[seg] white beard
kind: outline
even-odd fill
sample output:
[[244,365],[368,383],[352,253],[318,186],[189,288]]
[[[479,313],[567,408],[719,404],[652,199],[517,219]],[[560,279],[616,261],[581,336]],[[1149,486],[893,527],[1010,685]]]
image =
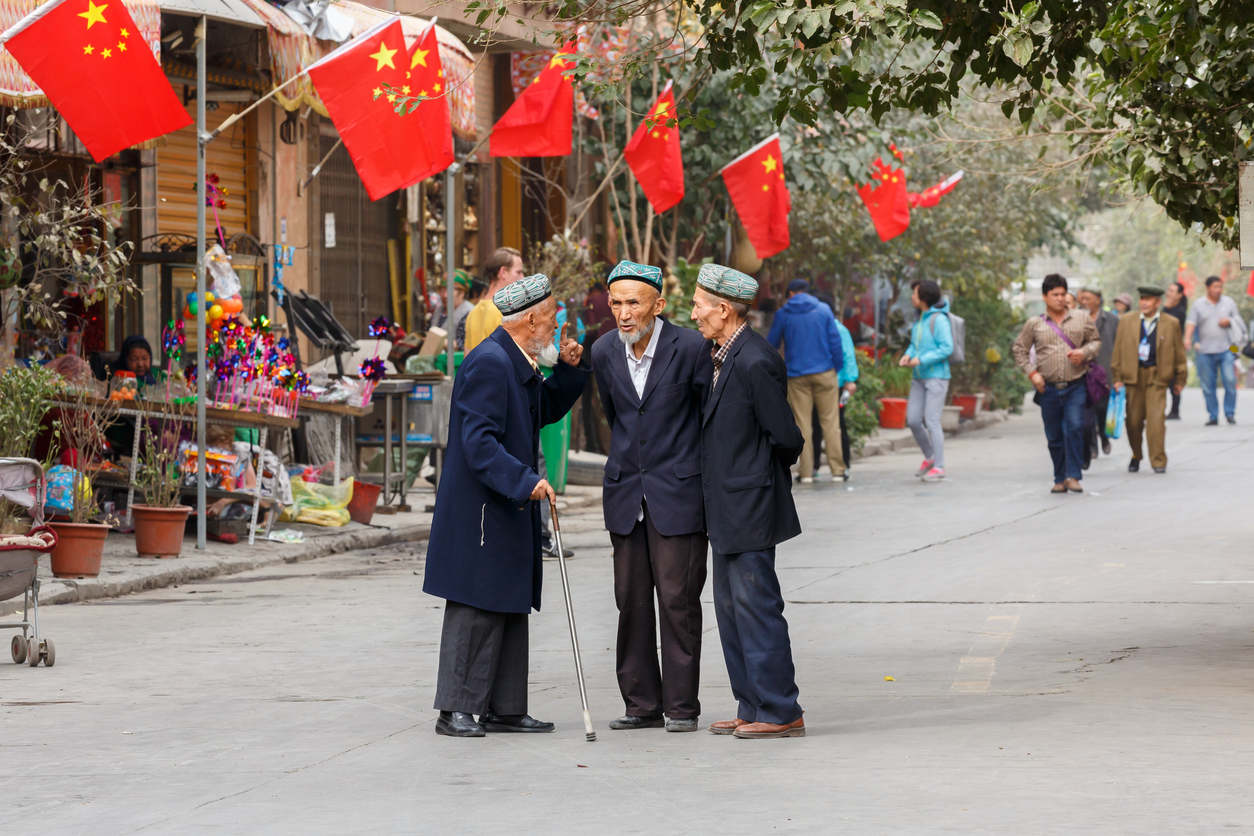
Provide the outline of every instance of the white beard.
[[534,354],[536,360],[538,364],[551,368],[557,366],[560,356],[559,350],[556,345],[551,341],[546,341]]
[[633,346],[643,339],[648,338],[656,326],[656,318],[650,320],[648,326],[644,328],[638,328],[630,333],[624,333],[620,328],[617,332],[619,338],[622,343],[628,346]]

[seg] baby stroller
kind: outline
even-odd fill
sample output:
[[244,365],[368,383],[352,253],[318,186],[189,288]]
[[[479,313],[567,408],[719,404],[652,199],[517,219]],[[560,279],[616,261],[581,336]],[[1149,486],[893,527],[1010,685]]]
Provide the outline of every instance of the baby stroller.
[[34,523],[28,534],[0,534],[0,602],[14,598],[21,593],[24,597],[22,621],[0,623],[0,628],[20,628],[22,633],[13,637],[11,644],[12,659],[18,664],[28,660],[31,667],[37,666],[42,659],[47,667],[55,665],[55,649],[52,640],[40,637],[37,600],[39,588],[38,561],[41,554],[52,551],[57,541],[55,531],[43,525],[43,509],[46,493],[46,482],[42,466],[34,460],[22,458],[0,458],[0,499],[26,509]]

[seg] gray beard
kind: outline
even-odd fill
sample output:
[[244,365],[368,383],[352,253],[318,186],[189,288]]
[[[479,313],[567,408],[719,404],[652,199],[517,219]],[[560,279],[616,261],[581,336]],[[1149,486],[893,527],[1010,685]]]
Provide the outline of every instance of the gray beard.
[[534,354],[536,361],[540,365],[552,368],[557,365],[560,357],[559,351],[556,345],[551,341],[547,341]]
[[643,339],[649,337],[656,326],[656,318],[650,320],[648,326],[644,328],[638,328],[634,331],[630,333],[624,333],[621,329],[617,330],[618,337],[622,343],[628,346],[633,346]]

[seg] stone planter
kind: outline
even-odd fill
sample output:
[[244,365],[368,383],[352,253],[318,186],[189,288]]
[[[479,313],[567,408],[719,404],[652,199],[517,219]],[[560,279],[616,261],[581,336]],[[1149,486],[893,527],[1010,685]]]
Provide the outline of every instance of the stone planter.
[[81,524],[61,522],[52,522],[48,525],[57,533],[58,543],[50,555],[52,573],[59,578],[75,578],[98,577],[101,567],[104,545],[109,529],[106,525],[91,523]]
[[131,508],[135,531],[136,552],[142,557],[169,558],[178,557],[181,552],[187,518],[193,509],[188,506],[158,507],[136,504]]
[[944,406],[942,416],[942,430],[945,432],[955,432],[959,427],[962,407],[958,406]]

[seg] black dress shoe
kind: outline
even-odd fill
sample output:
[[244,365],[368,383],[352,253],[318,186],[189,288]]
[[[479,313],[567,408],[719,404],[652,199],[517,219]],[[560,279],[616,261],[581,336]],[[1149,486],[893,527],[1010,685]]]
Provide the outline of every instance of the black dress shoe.
[[1165,420],[1180,420],[1180,416],[1177,411],[1173,411],[1165,416]]
[[456,737],[484,737],[486,733],[483,727],[475,721],[473,715],[466,713],[441,711],[435,729],[437,734]]
[[1139,471],[1140,459],[1133,458],[1130,462],[1128,466],[1128,472],[1132,472],[1134,473]]
[[1204,426],[1218,426],[1218,419],[1209,419],[1205,422]]
[[1111,455],[1111,445],[1109,439],[1105,437],[1101,437],[1101,446],[1103,454],[1107,455]]
[[663,716],[651,717],[627,715],[610,722],[609,728],[615,730],[628,730],[654,728],[662,728],[665,724],[665,719]]
[[1235,416],[1231,415],[1226,416],[1227,424],[1236,424]]
[[489,712],[480,716],[479,725],[488,732],[545,733],[554,731],[555,727],[553,723],[538,721],[528,715],[496,715]]

